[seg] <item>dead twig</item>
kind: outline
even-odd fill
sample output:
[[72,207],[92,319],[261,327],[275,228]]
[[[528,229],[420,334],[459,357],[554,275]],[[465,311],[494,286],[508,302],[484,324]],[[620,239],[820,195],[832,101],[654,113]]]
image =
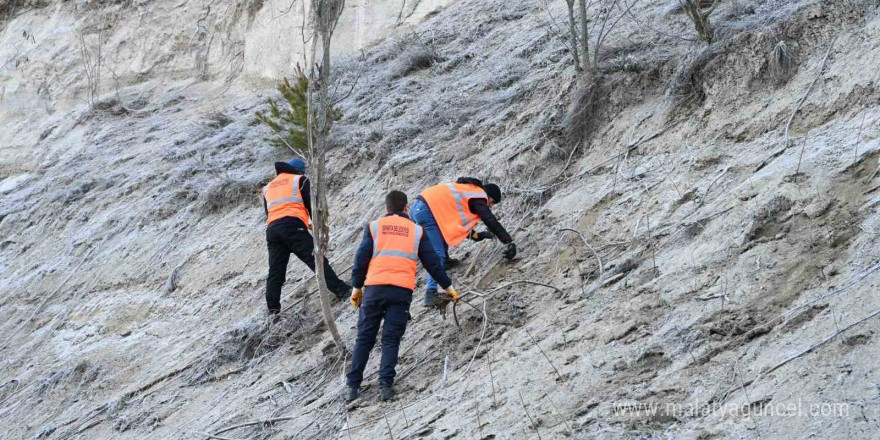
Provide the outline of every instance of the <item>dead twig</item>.
[[842,333],[880,314],[880,310],[876,310],[876,311],[844,328],[837,331],[833,334],[820,342],[809,347],[796,355],[792,356],[761,373],[761,376],[769,374],[790,362],[803,356],[811,352],[833,340],[837,336]]
[[216,436],[220,434],[244,427],[260,425],[260,426],[271,425],[277,422],[293,420],[297,417],[288,416],[286,417],[280,417],[261,420],[252,421],[239,424],[220,429],[211,434],[212,436]]
[[730,167],[726,167],[716,178],[711,181],[709,185],[708,185],[703,197],[705,199],[716,182],[722,177],[729,171]]
[[[746,389],[746,385],[743,380],[738,368],[739,359],[738,358],[734,364],[734,372],[736,376],[740,380],[741,388],[746,398],[749,408],[751,408],[753,402],[750,398]],[[758,426],[757,419],[753,417],[753,421],[756,431],[757,429],[759,440],[763,437],[760,430]]]
[[822,61],[820,68],[815,77],[802,97],[797,103],[786,123],[784,131],[784,143],[783,147],[772,154],[766,159],[759,164],[755,171],[759,171],[769,164],[772,160],[781,155],[789,148],[789,139],[790,127],[796,115],[808,97],[824,71],[828,58],[833,48],[837,38],[836,36],[831,42]]
[[528,411],[525,405],[524,400],[520,391],[518,391],[519,398],[521,405],[529,420],[531,426],[535,431],[539,439],[539,440],[543,440],[540,434],[534,421]]
[[477,263],[485,250],[488,246],[489,242],[485,240],[480,247],[472,260],[471,264],[470,264],[465,272],[464,276],[466,277],[471,275]]
[[[485,296],[476,292],[466,292],[463,296],[471,293],[484,298],[483,307],[481,311],[483,316],[483,325],[481,333],[480,338],[477,345],[474,349],[472,357],[467,366],[462,376],[462,380],[465,376],[466,377],[471,367],[484,340],[488,326],[489,321],[487,311],[487,301],[485,300]],[[455,315],[455,307],[456,303],[453,303],[453,311]],[[458,323],[456,316],[456,324]]]
[[501,290],[513,285],[520,284],[531,284],[546,287],[553,289],[559,293],[564,294],[562,290],[552,285],[547,284],[539,282],[528,280],[517,280],[510,282],[506,283],[487,292],[486,291],[486,296],[497,291]]
[[493,404],[493,409],[497,409],[498,405],[496,392],[496,388],[494,382],[494,377],[492,369],[492,356],[490,350],[487,360],[487,365],[489,372],[491,386],[492,390]]
[[394,440],[394,438],[390,424],[387,417],[387,413],[385,413],[383,414],[385,423],[388,430],[389,435],[391,439],[392,440]]
[[550,185],[547,189],[560,185],[581,177],[604,166],[609,163],[614,161],[626,154],[628,154],[636,149],[642,144],[654,139],[658,137],[687,118],[683,117],[669,123],[657,131],[649,135],[648,134],[644,134],[635,141],[625,146],[623,152],[613,156],[594,166],[573,175],[566,179]]
[[524,327],[525,331],[533,343],[544,357],[550,365],[559,378],[560,382],[564,381],[563,377],[558,370],[554,365],[550,359],[531,334],[528,329]]
[[559,231],[569,231],[574,233],[578,235],[583,243],[593,254],[598,262],[599,274],[600,278],[604,273],[604,266],[601,258],[595,249],[588,243],[583,235],[579,231],[569,228],[563,228]]
[[571,427],[564,413],[561,411],[552,398],[547,392],[545,395],[548,399],[553,407],[560,416],[561,419],[569,433],[573,433],[574,432]]
[[802,148],[799,155],[796,170],[797,171],[793,174],[796,176],[800,174],[799,171],[801,164],[804,152],[805,152],[807,142],[809,135],[809,131],[808,131],[804,138]]
[[[860,123],[859,129],[857,132],[856,138],[854,144],[854,154],[853,165],[857,162],[858,158],[858,150],[859,142],[861,138],[861,134],[864,122],[866,115],[863,111],[863,117]],[[855,165],[853,168],[853,174],[857,173]]]

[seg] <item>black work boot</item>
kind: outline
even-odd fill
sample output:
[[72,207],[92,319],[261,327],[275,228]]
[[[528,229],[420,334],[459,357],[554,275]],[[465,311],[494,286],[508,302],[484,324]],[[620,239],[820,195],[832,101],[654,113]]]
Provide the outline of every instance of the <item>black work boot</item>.
[[352,286],[345,283],[340,283],[332,292],[335,298],[340,301],[348,298],[352,290]]
[[447,258],[444,263],[444,266],[445,270],[451,270],[451,269],[456,267],[460,264],[460,260],[455,258],[447,257]]
[[426,307],[430,307],[434,306],[437,299],[438,294],[436,289],[427,289],[423,301],[423,305]]
[[358,388],[349,386],[347,386],[345,390],[345,393],[344,398],[346,403],[350,403],[358,398],[359,394]]
[[393,399],[395,395],[394,389],[390,386],[380,385],[379,392],[379,397],[380,401],[389,401]]

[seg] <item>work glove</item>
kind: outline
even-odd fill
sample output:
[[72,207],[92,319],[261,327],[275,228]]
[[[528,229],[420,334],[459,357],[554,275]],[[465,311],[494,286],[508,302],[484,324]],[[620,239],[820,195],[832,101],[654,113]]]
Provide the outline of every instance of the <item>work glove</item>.
[[313,230],[313,226],[310,222],[307,226],[308,231],[312,231]]
[[512,242],[507,244],[503,246],[502,254],[506,259],[511,260],[515,257],[517,253],[517,249],[515,243]]
[[459,295],[457,291],[455,290],[453,286],[449,286],[446,290],[446,294],[450,297],[452,302],[457,302],[459,299]]
[[363,293],[362,289],[357,288],[353,288],[352,293],[350,299],[350,303],[353,307],[358,308],[361,306],[363,298]]
[[487,231],[480,232],[472,231],[469,238],[474,242],[478,242],[487,239],[493,239],[496,237],[491,232]]

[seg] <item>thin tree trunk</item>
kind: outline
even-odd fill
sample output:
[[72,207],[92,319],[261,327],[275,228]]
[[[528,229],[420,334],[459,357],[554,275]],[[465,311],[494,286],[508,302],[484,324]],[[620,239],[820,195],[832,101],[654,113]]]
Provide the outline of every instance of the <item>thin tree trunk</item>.
[[576,72],[581,72],[582,68],[579,53],[580,44],[579,44],[575,18],[574,13],[574,2],[577,0],[566,0],[568,14],[571,43],[573,60]]
[[587,0],[579,0],[579,8],[581,31],[581,43],[582,41],[581,49],[582,53],[581,57],[583,61],[584,71],[592,71],[592,66],[589,53],[589,34],[588,27],[587,6],[586,4]]
[[[346,349],[337,330],[331,307],[330,292],[325,280],[324,262],[329,236],[327,220],[328,214],[326,192],[326,148],[332,122],[331,107],[329,101],[330,59],[330,44],[333,32],[344,2],[340,0],[314,0],[312,4],[312,12],[314,31],[312,51],[312,57],[315,62],[316,51],[315,46],[320,36],[322,47],[322,55],[319,67],[320,73],[311,75],[309,91],[309,113],[311,119],[309,123],[309,153],[311,160],[313,188],[311,192],[314,248],[316,277],[321,299],[321,306],[325,323],[336,345],[341,349]],[[314,84],[319,84],[317,103],[314,100]]]

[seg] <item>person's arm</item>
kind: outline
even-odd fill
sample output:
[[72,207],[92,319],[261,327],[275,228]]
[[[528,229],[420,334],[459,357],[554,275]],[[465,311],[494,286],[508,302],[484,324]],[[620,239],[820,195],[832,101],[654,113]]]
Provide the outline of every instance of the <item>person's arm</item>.
[[469,200],[469,207],[471,211],[480,217],[482,221],[486,226],[503,244],[507,244],[513,241],[509,234],[496,218],[489,207],[485,199],[476,198]]
[[310,183],[308,178],[304,176],[300,181],[300,190],[302,197],[304,205],[310,217],[312,216],[311,204]]
[[261,198],[266,216],[268,217],[268,207],[267,202],[264,195],[261,192]]
[[368,267],[372,258],[373,250],[373,240],[369,230],[369,225],[368,223],[364,229],[364,234],[361,242],[356,252],[352,272],[352,286],[359,289],[362,288],[366,279]]
[[419,246],[418,256],[423,266],[431,276],[444,290],[451,286],[452,282],[447,273],[436,252],[432,246],[426,234],[422,234]]

